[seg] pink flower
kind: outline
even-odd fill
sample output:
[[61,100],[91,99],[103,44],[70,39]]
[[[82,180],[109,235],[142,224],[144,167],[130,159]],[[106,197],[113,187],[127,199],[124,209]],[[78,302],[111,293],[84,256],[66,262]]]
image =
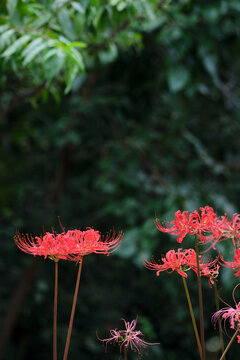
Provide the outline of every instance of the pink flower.
[[135,330],[137,322],[137,320],[133,320],[131,323],[126,321],[125,319],[121,319],[124,321],[125,329],[126,330],[120,330],[114,329],[110,330],[111,337],[106,339],[99,339],[107,344],[113,342],[117,343],[120,347],[120,353],[122,349],[123,346],[128,351],[129,347],[134,351],[138,352],[138,355],[141,355],[143,349],[145,349],[150,345],[156,345],[160,343],[150,343],[146,342],[142,339],[144,336],[142,332],[138,330]]
[[115,234],[113,232],[112,236],[109,235],[104,238],[100,235],[99,231],[96,231],[91,228],[87,229],[88,230],[82,232],[79,230],[67,231],[66,235],[74,244],[73,254],[74,255],[70,254],[69,259],[76,261],[81,261],[82,257],[91,253],[104,254],[108,255],[119,247],[123,236],[121,231],[115,238]]
[[206,234],[211,233],[215,233],[215,228],[213,225],[217,217],[212,208],[208,206],[200,208],[201,213],[195,210],[188,215],[188,211],[183,211],[182,213],[179,209],[175,214],[175,220],[170,222],[171,225],[167,224],[165,228],[156,218],[156,226],[159,231],[163,232],[170,233],[177,236],[177,240],[180,244],[184,238],[188,234],[192,235],[194,234],[198,235],[203,244],[206,240]]
[[[166,253],[166,256],[161,258],[162,264],[158,263],[154,260],[150,261],[144,260],[144,266],[149,269],[157,272],[157,276],[159,276],[159,273],[163,271],[169,271],[171,274],[174,270],[180,275],[187,278],[186,270],[187,271],[191,269],[197,274],[197,257],[196,253],[194,249],[183,249],[179,248],[178,251],[171,250]],[[211,279],[217,275],[219,267],[215,267],[217,259],[211,262],[204,262],[204,257],[199,256],[200,275],[205,276]]]
[[233,245],[239,244],[240,240],[240,215],[235,213],[230,221],[226,215],[221,217],[220,219],[216,219],[213,225],[215,228],[215,233],[207,238],[207,243],[213,242],[212,243],[211,247],[215,249],[216,248],[216,244],[227,239],[232,239]]
[[64,233],[58,234],[54,234],[48,232],[42,236],[37,236],[33,237],[29,235],[21,235],[17,233],[15,240],[16,245],[23,251],[29,254],[36,256],[36,255],[40,256],[44,256],[45,260],[48,257],[57,262],[60,259],[67,259],[70,252],[72,248],[72,245],[68,239],[66,238]]
[[[218,320],[221,316],[221,320],[225,321],[224,322],[224,328],[226,328],[226,320],[229,319],[230,327],[232,329],[236,329],[234,330],[240,329],[240,302],[237,303],[235,299],[235,293],[236,289],[240,284],[236,285],[233,291],[233,299],[235,304],[235,308],[232,307],[226,303],[221,299],[222,302],[228,306],[224,308],[223,308],[215,313],[212,317],[212,322],[216,328],[217,319]],[[240,338],[238,335],[238,343]]]
[[239,270],[234,274],[236,277],[240,275],[240,249],[236,249],[235,251],[235,255],[233,261],[234,262],[228,262],[224,261],[224,260],[221,256],[222,263],[221,263],[223,266],[231,268],[235,270]]
[[18,233],[15,239],[16,245],[23,251],[29,254],[34,255],[44,256],[45,260],[48,257],[55,261],[62,259],[68,260],[81,261],[82,257],[91,253],[108,254],[119,247],[122,237],[121,231],[115,238],[113,233],[113,237],[107,236],[104,240],[101,236],[99,232],[90,228],[85,231],[75,230],[71,230],[57,234],[50,233],[48,232],[42,236],[37,236],[33,237],[28,235],[25,236]]
[[214,284],[215,278],[216,280],[219,274],[219,271],[220,267],[217,263],[217,266],[216,263],[218,260],[218,258],[215,259],[215,260],[207,264],[200,264],[200,275],[208,277],[209,286],[212,287]]

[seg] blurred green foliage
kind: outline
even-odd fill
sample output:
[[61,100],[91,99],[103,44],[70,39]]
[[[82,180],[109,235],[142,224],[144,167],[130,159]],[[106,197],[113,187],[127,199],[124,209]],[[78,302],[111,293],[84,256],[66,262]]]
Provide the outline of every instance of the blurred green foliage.
[[126,49],[134,44],[141,44],[141,29],[157,20],[157,15],[162,4],[155,0],[116,0],[106,1],[94,0],[74,1],[64,0],[40,1],[8,0],[3,3],[0,18],[0,49],[4,60],[3,65],[5,70],[9,68],[20,78],[31,76],[30,87],[34,84],[42,84],[55,94],[57,90],[52,81],[57,79],[66,82],[65,92],[69,92],[73,81],[79,72],[84,72],[85,68],[93,68],[99,61],[104,64],[111,62],[117,57],[119,49]]
[[[159,233],[154,226],[155,212],[162,221],[172,220],[174,212],[179,209],[192,211],[202,205],[211,205],[219,214],[239,212],[240,187],[239,116],[240,35],[239,18],[239,0],[199,1],[180,0],[169,3],[158,1],[84,1],[3,1],[0,9],[1,49],[0,72],[0,130],[1,234],[0,250],[1,292],[0,311],[2,318],[8,309],[9,301],[24,269],[32,266],[32,258],[18,251],[11,240],[17,228],[22,232],[37,234],[52,227],[59,229],[58,215],[66,229],[93,226],[104,234],[114,226],[116,231],[122,229],[125,235],[119,251],[109,257],[90,255],[84,262],[79,298],[70,353],[70,359],[119,359],[118,349],[109,345],[107,354],[96,337],[96,329],[100,337],[106,337],[110,328],[121,327],[121,317],[131,320],[139,316],[138,324],[150,342],[160,342],[160,346],[149,349],[149,358],[175,360],[181,358],[192,360],[198,357],[182,284],[176,275],[162,274],[159,278],[142,267],[142,257],[160,256],[177,245],[175,239]],[[6,352],[6,359],[42,359],[51,357],[52,296],[53,290],[53,263],[41,260],[37,267],[37,273],[16,320]],[[75,265],[62,262],[60,267],[59,352],[63,351],[76,273]],[[204,286],[207,340],[215,334],[209,319],[215,310],[211,295],[212,290],[206,282]],[[234,279],[229,271],[222,272],[220,285],[224,287],[220,295],[230,303]],[[189,280],[194,306],[197,312],[197,290],[193,277]],[[183,242],[183,247],[191,246],[190,242]],[[233,348],[230,358],[235,357]]]

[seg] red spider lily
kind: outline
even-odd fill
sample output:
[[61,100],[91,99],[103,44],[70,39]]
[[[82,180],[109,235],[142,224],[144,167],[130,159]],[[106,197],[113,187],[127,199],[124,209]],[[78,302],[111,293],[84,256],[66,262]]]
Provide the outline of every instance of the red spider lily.
[[231,268],[235,270],[239,270],[234,274],[236,277],[240,275],[240,249],[236,249],[235,251],[235,255],[233,261],[234,262],[228,262],[224,261],[224,260],[221,256],[222,263],[221,261],[221,265],[223,265],[223,266]]
[[216,230],[214,225],[214,221],[218,218],[216,214],[211,207],[208,206],[200,208],[201,214],[196,210],[188,215],[188,211],[183,211],[182,213],[179,209],[175,214],[175,220],[171,221],[170,224],[166,224],[166,228],[161,224],[157,218],[156,221],[156,226],[159,231],[163,232],[170,233],[177,236],[177,242],[181,243],[186,235],[190,234],[191,235],[195,234],[199,236],[203,244],[206,240],[206,234],[211,233],[215,234]]
[[[235,304],[235,308],[232,307],[226,303],[221,299],[222,302],[228,306],[226,307],[221,309],[215,313],[212,317],[212,322],[216,328],[216,324],[219,318],[224,321],[224,327],[226,330],[226,320],[228,319],[230,324],[230,328],[235,330],[240,329],[240,301],[237,303],[235,299],[235,292],[237,288],[240,284],[239,284],[235,286],[235,287],[232,294],[233,294],[233,299]],[[238,336],[238,343],[240,343],[240,336]]]
[[72,250],[73,246],[70,242],[68,238],[66,238],[65,233],[57,234],[47,232],[44,236],[37,236],[33,237],[29,235],[20,235],[18,232],[15,240],[16,245],[23,251],[27,253],[35,256],[37,255],[42,256],[46,259],[48,257],[56,261],[60,259],[67,259],[69,254]]
[[[215,264],[218,260],[218,258],[216,258],[213,262],[206,264],[200,264],[200,274],[201,276],[205,276],[209,278],[209,284],[211,288],[212,286],[213,284],[214,286],[214,282],[217,278],[219,274],[219,273],[220,266]],[[204,265],[203,267],[201,266]],[[197,273],[196,270],[195,272]]]
[[[149,269],[157,272],[157,276],[159,276],[159,273],[163,271],[168,271],[171,273],[175,270],[180,275],[187,278],[186,270],[187,271],[191,269],[197,274],[197,257],[196,253],[194,249],[183,249],[179,248],[178,251],[172,250],[168,251],[165,257],[161,258],[162,264],[157,263],[155,260],[150,261],[144,260],[144,266]],[[217,275],[219,267],[215,267],[217,260],[216,258],[213,262],[204,263],[204,257],[200,256],[199,257],[200,275],[205,276],[211,279]]]
[[211,247],[215,249],[217,243],[223,241],[227,239],[232,239],[233,245],[236,246],[240,241],[240,215],[235,213],[230,221],[226,215],[221,217],[220,219],[216,219],[214,223],[215,231],[214,235],[209,236],[206,243],[208,243],[212,242],[212,243]]
[[138,330],[135,330],[137,322],[137,320],[133,320],[131,323],[126,321],[125,319],[121,319],[124,321],[125,329],[126,330],[120,330],[114,329],[110,330],[111,337],[106,339],[99,339],[107,344],[113,342],[117,343],[120,347],[120,353],[123,347],[128,351],[129,347],[134,351],[138,352],[138,355],[141,355],[143,349],[145,349],[150,345],[157,345],[160,343],[149,343],[145,341],[142,339],[144,336],[142,332]]
[[66,233],[66,237],[68,237],[75,245],[74,249],[69,257],[72,260],[77,261],[81,261],[82,257],[91,253],[104,254],[108,255],[111,252],[115,251],[119,246],[121,242],[123,235],[121,232],[115,237],[114,232],[111,237],[109,234],[105,239],[101,236],[99,232],[90,228],[85,231],[75,230],[70,230]]
[[55,261],[60,259],[81,261],[82,257],[91,253],[95,253],[108,254],[119,246],[122,238],[122,233],[119,233],[117,237],[107,237],[104,241],[98,231],[97,231],[90,228],[85,231],[75,230],[70,230],[66,232],[62,232],[61,234],[55,234],[47,232],[46,234],[40,237],[38,236],[34,237],[27,235],[25,236],[18,233],[15,239],[16,245],[23,251],[32,255],[44,256],[45,260],[48,257]]

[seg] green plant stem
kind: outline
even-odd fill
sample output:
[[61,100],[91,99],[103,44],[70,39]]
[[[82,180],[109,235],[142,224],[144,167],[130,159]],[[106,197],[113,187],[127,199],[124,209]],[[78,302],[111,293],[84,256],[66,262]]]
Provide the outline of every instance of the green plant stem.
[[221,360],[223,360],[226,354],[230,347],[236,336],[239,331],[239,330],[238,328],[229,342],[225,350],[220,359]]
[[127,349],[124,345],[124,360],[127,360]]
[[203,306],[202,289],[200,271],[199,259],[199,255],[198,244],[197,236],[195,233],[195,247],[197,262],[197,274],[198,288],[199,302],[200,320],[200,328],[201,340],[202,356],[201,360],[206,360],[205,347],[204,327]]
[[[220,339],[221,347],[222,355],[224,352],[224,343],[222,330],[221,325],[221,321],[219,317],[218,320],[219,335]],[[217,288],[216,278],[215,280],[214,278],[214,289],[215,297],[216,309],[218,312],[220,308],[219,303]],[[223,357],[223,360],[225,360],[225,357]]]
[[55,267],[55,283],[54,298],[53,321],[53,360],[57,360],[57,306],[58,288],[58,261],[54,261]]
[[238,250],[238,246],[236,237],[234,235],[234,239],[233,242],[234,240],[235,249]]
[[68,353],[70,342],[71,335],[73,322],[75,311],[77,299],[78,292],[80,280],[82,267],[82,260],[84,259],[81,259],[80,263],[79,261],[79,267],[77,277],[76,284],[73,301],[71,313],[68,330],[65,347],[63,360],[67,360]]
[[195,335],[197,343],[200,356],[201,359],[202,357],[202,350],[199,335],[198,330],[196,324],[195,317],[193,311],[192,305],[189,293],[187,284],[186,280],[182,275],[182,278],[186,295],[188,303],[190,313],[194,330]]

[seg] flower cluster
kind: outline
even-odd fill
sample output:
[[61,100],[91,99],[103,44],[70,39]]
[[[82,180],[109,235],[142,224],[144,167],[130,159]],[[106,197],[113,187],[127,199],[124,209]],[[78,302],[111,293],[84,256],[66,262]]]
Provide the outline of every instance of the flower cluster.
[[[197,273],[197,269],[199,266],[199,277],[202,276],[208,277],[210,286],[214,283],[219,273],[220,265],[231,268],[235,271],[235,277],[240,276],[240,214],[234,214],[231,220],[227,215],[219,217],[210,206],[201,207],[199,211],[195,210],[191,214],[186,211],[181,212],[179,209],[175,214],[174,220],[164,226],[156,218],[156,226],[159,231],[172,234],[177,236],[177,242],[182,243],[183,239],[188,235],[194,235],[198,240],[198,244],[208,244],[210,245],[204,253],[211,249],[216,249],[217,244],[230,238],[234,247],[234,254],[232,262],[225,261],[220,253],[213,262],[205,262],[202,255],[197,256],[196,252],[192,249],[185,249],[171,250],[166,253],[165,257],[162,257],[160,262],[144,260],[144,264],[148,269],[156,271],[158,276],[161,271],[171,272],[175,271],[186,279],[187,277],[186,272],[191,269]],[[233,297],[235,304],[235,308],[228,306],[218,311],[213,315],[212,320],[215,325],[220,317],[224,322],[224,328],[228,318],[231,328],[236,330],[238,342],[240,343],[240,334],[237,335],[238,329],[240,331],[240,302],[236,302],[234,295],[236,289],[240,284],[234,288]]]
[[[169,271],[171,272],[176,271],[180,275],[187,278],[186,270],[187,271],[191,269],[197,273],[197,257],[196,253],[194,249],[183,249],[179,248],[177,251],[173,250],[168,251],[165,256],[161,258],[162,263],[158,263],[153,259],[152,261],[148,261],[144,259],[144,263],[145,267],[151,270],[156,271],[157,276],[159,276],[159,273],[163,271]],[[211,262],[204,262],[204,257],[200,256],[199,257],[200,275],[207,276],[210,280],[217,275],[219,267],[220,266],[216,265],[217,259]]]
[[137,320],[133,320],[131,323],[126,321],[125,319],[121,319],[124,321],[125,328],[124,330],[120,330],[114,329],[110,330],[111,337],[106,339],[99,339],[102,341],[106,343],[107,344],[113,342],[117,343],[120,347],[120,352],[124,346],[125,350],[129,350],[129,347],[134,351],[138,352],[139,355],[141,355],[143,349],[145,349],[150,345],[156,345],[159,343],[149,343],[145,341],[142,339],[144,335],[143,334],[140,330],[135,330],[137,322]]
[[[156,272],[157,276],[163,271],[176,272],[183,277],[183,282],[187,298],[200,355],[203,360],[205,350],[204,339],[203,306],[201,284],[201,277],[207,277],[210,285],[216,286],[216,279],[219,273],[220,265],[232,268],[235,272],[235,277],[240,276],[240,214],[234,214],[231,220],[225,215],[218,218],[211,206],[206,206],[190,213],[178,210],[175,214],[173,222],[162,225],[157,218],[155,224],[159,231],[177,236],[177,242],[181,244],[186,235],[194,235],[196,251],[192,248],[186,249],[169,250],[159,261],[152,259],[151,261],[144,259],[143,262],[145,267]],[[64,230],[59,234],[48,232],[41,236],[17,235],[15,239],[16,245],[23,251],[31,255],[48,257],[55,261],[55,269],[57,269],[57,262],[61,259],[79,262],[79,267],[73,304],[71,318],[74,314],[81,271],[83,257],[92,253],[108,255],[119,247],[123,235],[121,231],[116,237],[114,233],[103,238],[97,230],[88,227],[85,231],[77,230]],[[157,345],[153,343],[149,343],[143,340],[143,333],[136,329],[137,321],[128,322],[124,319],[125,330],[111,329],[109,338],[101,340],[106,344],[114,342],[120,346],[120,353],[124,348],[124,357],[127,358],[127,351],[131,349],[139,354],[149,345]],[[233,289],[234,308],[225,303],[227,307],[217,311],[212,318],[214,324],[221,319],[226,327],[226,320],[229,320],[230,328],[236,330],[231,342],[237,335],[237,339],[240,344],[240,302],[235,301],[235,292],[240,283]],[[234,257],[232,262],[225,261],[220,253],[213,261],[206,261],[204,256],[199,254],[198,245],[211,244],[204,253],[211,249],[215,249],[218,243],[231,238],[234,248]],[[198,275],[198,286],[199,294],[200,314],[201,344],[199,337],[186,280],[188,270],[192,270]],[[70,340],[72,323],[70,322],[64,355],[64,360],[66,360]],[[228,346],[222,355],[221,359],[225,356]]]
[[217,215],[210,206],[200,207],[200,213],[196,210],[188,215],[188,211],[183,211],[182,213],[179,209],[175,214],[175,219],[164,227],[159,221],[160,220],[156,219],[156,226],[159,231],[172,234],[178,236],[177,239],[178,243],[182,243],[183,239],[188,235],[194,235],[192,234],[198,235],[203,243],[206,241],[206,234],[215,234],[217,230],[214,225],[217,218]]
[[55,261],[60,259],[77,261],[81,261],[82,257],[91,253],[108,254],[118,248],[119,245],[122,239],[122,235],[121,231],[115,238],[114,232],[112,236],[108,236],[104,239],[99,232],[89,227],[86,231],[72,230],[58,234],[48,232],[42,236],[37,236],[33,237],[29,235],[20,235],[19,232],[15,238],[16,245],[23,251],[35,256],[37,255],[47,257]]

